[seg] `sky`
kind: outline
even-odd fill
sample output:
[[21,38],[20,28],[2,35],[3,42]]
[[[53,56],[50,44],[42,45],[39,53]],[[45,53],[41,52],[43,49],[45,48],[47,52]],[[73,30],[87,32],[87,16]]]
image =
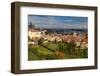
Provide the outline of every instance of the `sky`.
[[88,23],[88,17],[82,17],[68,16],[52,16],[48,15],[50,16],[44,15],[28,15],[28,24],[29,26],[30,22],[35,25],[35,27],[39,28],[43,28],[54,29],[52,28],[57,29],[87,29]]

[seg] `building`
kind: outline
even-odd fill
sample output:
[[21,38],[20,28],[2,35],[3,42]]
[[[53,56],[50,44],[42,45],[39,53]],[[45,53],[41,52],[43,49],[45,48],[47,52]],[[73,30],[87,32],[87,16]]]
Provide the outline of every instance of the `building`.
[[33,28],[35,29],[31,28],[33,29],[29,29],[28,31],[28,35],[31,40],[38,40],[42,35],[41,31],[37,29]]

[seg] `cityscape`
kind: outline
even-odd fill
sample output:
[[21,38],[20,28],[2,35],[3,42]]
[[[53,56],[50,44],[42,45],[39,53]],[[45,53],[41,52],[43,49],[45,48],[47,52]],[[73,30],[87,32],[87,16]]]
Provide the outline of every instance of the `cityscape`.
[[55,16],[33,15],[29,15],[28,18],[28,59],[29,61],[34,60],[47,60],[64,59],[73,59],[88,58],[88,18],[86,17],[82,17],[66,16]]

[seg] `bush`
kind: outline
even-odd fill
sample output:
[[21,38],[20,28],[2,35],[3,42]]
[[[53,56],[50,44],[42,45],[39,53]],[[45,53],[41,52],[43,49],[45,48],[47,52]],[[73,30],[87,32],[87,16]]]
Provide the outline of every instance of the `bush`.
[[89,57],[88,56],[88,49],[86,48],[87,49],[83,49],[82,53],[82,57],[85,58]]

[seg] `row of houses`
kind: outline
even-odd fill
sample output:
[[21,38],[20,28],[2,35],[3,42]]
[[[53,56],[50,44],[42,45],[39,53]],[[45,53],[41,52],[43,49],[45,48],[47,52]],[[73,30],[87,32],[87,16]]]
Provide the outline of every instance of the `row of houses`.
[[42,38],[43,41],[46,42],[51,41],[51,42],[55,41],[58,42],[62,42],[62,41],[70,43],[71,42],[73,42],[77,45],[75,46],[80,46],[80,44],[82,48],[87,48],[88,46],[88,40],[87,33],[84,33],[80,35],[81,34],[77,35],[77,33],[73,33],[72,35],[68,34],[70,35],[55,34],[46,34],[47,31],[46,30],[42,30],[34,28],[29,28],[28,31],[28,35],[29,37],[32,41],[38,43],[35,41],[37,41]]
[[83,36],[72,34],[74,35],[46,35],[42,37],[43,40],[48,41],[55,42],[53,41],[58,42],[64,42],[71,43],[71,42],[76,44],[76,46],[81,46],[81,48],[87,48],[88,46],[88,40],[87,35],[82,34],[84,35]]

